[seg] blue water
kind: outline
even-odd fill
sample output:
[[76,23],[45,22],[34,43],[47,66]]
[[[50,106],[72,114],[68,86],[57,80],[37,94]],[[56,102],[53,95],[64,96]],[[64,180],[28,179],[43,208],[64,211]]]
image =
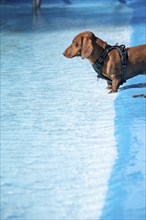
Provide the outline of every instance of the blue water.
[[145,9],[144,1],[129,1],[125,6],[113,1],[99,1],[94,4],[92,0],[87,4],[76,1],[71,5],[66,6],[61,2],[57,4],[44,4],[38,16],[32,16],[31,7],[28,3],[23,4],[1,4],[2,19],[1,28],[1,220],[11,219],[16,220],[105,220],[145,220],[145,214],[145,127],[145,99],[133,99],[131,95],[145,92],[144,86],[129,89],[129,85],[145,83],[145,76],[139,76],[129,80],[120,90],[118,94],[109,95],[105,88],[107,84],[102,80],[96,82],[96,75],[87,61],[76,58],[71,60],[65,59],[62,54],[75,35],[84,30],[91,30],[99,37],[107,41],[111,44],[123,43],[128,46],[145,43]]
[[[146,104],[145,100],[141,99],[137,100],[133,100],[129,98],[133,93],[131,85],[134,85],[135,89],[134,90],[135,94],[140,91],[146,93],[146,83],[143,87],[138,84],[141,82],[146,82],[145,76],[139,76],[129,80],[126,85],[123,89],[127,87],[127,91],[124,90],[120,93],[118,95],[115,101],[115,109],[116,113],[115,118],[115,130],[116,144],[118,152],[119,157],[113,167],[112,174],[109,181],[109,186],[106,200],[102,214],[100,219],[113,220],[120,220],[124,219],[129,220],[146,220],[146,181],[145,177],[146,169],[146,148],[145,150],[146,142],[145,132],[146,130]],[[146,43],[146,3],[144,2],[140,4],[136,3],[131,5],[133,11],[131,21],[130,23],[132,28],[131,41],[131,45],[134,46],[140,44]]]

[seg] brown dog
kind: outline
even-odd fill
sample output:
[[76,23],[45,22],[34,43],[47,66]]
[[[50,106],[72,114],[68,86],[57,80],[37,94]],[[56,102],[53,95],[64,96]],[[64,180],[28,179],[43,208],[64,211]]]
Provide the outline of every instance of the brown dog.
[[64,56],[68,58],[72,58],[80,55],[83,59],[87,58],[97,73],[99,77],[107,80],[108,86],[107,88],[111,90],[110,93],[117,92],[120,85],[122,84],[128,79],[140,74],[146,74],[146,44],[141,45],[129,48],[127,48],[123,45],[119,46],[117,45],[113,46],[113,47],[109,45],[104,41],[98,38],[91,32],[82,32],[76,36],[73,40],[72,44],[63,52]]

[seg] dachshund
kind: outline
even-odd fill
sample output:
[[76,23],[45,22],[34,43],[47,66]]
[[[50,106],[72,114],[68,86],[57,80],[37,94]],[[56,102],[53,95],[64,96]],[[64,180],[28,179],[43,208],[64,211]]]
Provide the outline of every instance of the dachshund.
[[92,65],[94,69],[97,73],[98,77],[102,78],[106,80],[108,85],[107,89],[111,91],[108,93],[114,93],[118,91],[120,85],[122,85],[127,80],[140,74],[146,74],[146,44],[135,46],[126,49],[124,45],[118,46],[119,45],[111,46],[106,42],[97,37],[91,32],[81,32],[74,38],[71,45],[64,51],[63,55],[67,58],[71,58],[79,56],[83,59],[85,58],[89,60],[90,64]]

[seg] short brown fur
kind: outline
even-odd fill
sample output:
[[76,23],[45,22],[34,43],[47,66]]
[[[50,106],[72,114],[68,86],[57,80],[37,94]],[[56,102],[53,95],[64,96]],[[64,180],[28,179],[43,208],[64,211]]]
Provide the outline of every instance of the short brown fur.
[[[83,32],[79,34],[78,34],[73,40],[72,44],[64,51],[64,56],[68,58],[72,58],[77,56],[81,56],[83,59],[87,58],[92,65],[101,55],[104,50],[108,44],[104,41],[98,38],[91,32]],[[111,80],[112,82],[110,85],[108,82],[108,87],[106,88],[110,89],[110,93],[112,93],[117,92],[119,87],[122,83],[122,74],[123,72],[121,62],[121,58],[119,53],[117,49],[113,49],[113,50],[109,52],[104,61],[103,67],[102,70],[102,74]],[[126,48],[127,50],[128,57],[127,62],[127,67],[126,80],[140,74],[146,74],[146,44],[142,44],[144,45],[133,46],[135,47]]]

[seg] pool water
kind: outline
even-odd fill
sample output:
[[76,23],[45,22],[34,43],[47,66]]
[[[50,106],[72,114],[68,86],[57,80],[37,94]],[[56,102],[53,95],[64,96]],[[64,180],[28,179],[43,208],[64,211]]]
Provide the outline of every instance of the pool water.
[[[145,35],[143,34],[144,20],[143,5],[129,1],[129,5],[111,4],[111,1],[100,2],[84,4],[76,3],[70,5],[58,4],[44,4],[38,16],[32,16],[30,3],[1,5],[2,18],[1,45],[1,178],[1,219],[26,220],[108,220],[145,220],[145,103],[144,99],[133,99],[131,95],[144,92],[145,88],[121,89],[118,94],[108,94],[105,81],[101,80],[97,82],[95,73],[88,61],[75,58],[70,60],[65,58],[62,53],[69,45],[75,35],[82,31],[89,30],[112,45],[118,43],[128,46],[138,44],[145,43]],[[143,83],[145,79],[143,75],[128,81],[125,87],[135,83]],[[143,22],[139,23],[134,21],[134,11],[140,8],[139,16]],[[135,34],[137,29],[141,32],[139,39]]]

